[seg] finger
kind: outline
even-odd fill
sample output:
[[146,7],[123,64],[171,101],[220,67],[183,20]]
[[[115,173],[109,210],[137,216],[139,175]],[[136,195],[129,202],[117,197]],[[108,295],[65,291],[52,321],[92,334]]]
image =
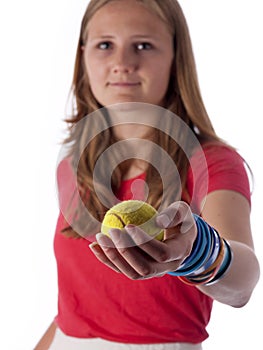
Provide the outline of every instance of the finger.
[[[116,248],[112,248],[114,245],[112,241],[110,248],[109,246],[109,238],[102,234],[96,235],[98,242],[102,244],[100,246],[96,241],[89,246],[90,248],[98,259],[100,261],[105,264],[113,270],[119,273],[122,273],[131,279],[136,280],[146,279],[158,276],[162,276],[168,272],[176,270],[180,264],[180,262],[173,261],[162,264],[154,260],[148,255],[144,251],[137,247],[119,248],[119,250]],[[115,238],[114,236],[114,232],[112,232],[113,239],[119,241],[120,237],[116,237],[119,230],[115,230]],[[129,235],[128,232],[125,234],[122,232],[120,232],[121,235]]]
[[[114,245],[114,235],[113,233],[112,245],[114,248],[109,246],[109,245],[106,239],[104,234],[100,233],[96,235],[96,238],[106,258],[106,260],[103,256],[103,260],[104,261],[100,260],[105,263],[109,266],[113,266],[128,277],[132,279],[137,279],[140,277],[139,275],[134,269],[125,259],[121,254],[121,250],[125,250],[129,248],[118,248],[118,247]],[[119,233],[124,236],[126,235],[119,230],[113,230],[111,231],[115,231],[115,235]],[[120,240],[120,238],[118,238],[118,243]],[[106,238],[109,239],[107,236]]]
[[182,258],[182,250],[179,249],[181,245],[177,243],[176,237],[168,243],[168,240],[162,242],[155,239],[151,237],[144,231],[140,228],[136,226],[128,225],[125,229],[127,233],[138,247],[146,253],[154,261],[161,263],[173,261],[173,262],[177,260]]
[[126,249],[130,247],[135,247],[136,245],[136,244],[133,240],[127,233],[125,230],[122,230],[114,228],[109,230],[109,234],[111,238],[111,240],[116,248],[120,251],[123,249]]
[[187,204],[181,201],[179,201],[173,203],[156,216],[156,223],[162,227],[164,228],[168,228],[176,226],[182,223],[185,216],[186,211],[188,211],[188,207]]
[[156,223],[159,227],[166,228],[170,228],[175,227],[180,225],[180,231],[181,233],[185,233],[192,229],[195,224],[193,216],[190,208],[187,203],[186,203],[182,201],[179,201],[172,204],[167,208],[157,215],[156,219]]
[[105,264],[116,272],[119,273],[120,273],[120,270],[113,264],[112,263],[107,257],[104,253],[100,246],[97,242],[93,242],[93,243],[89,245],[89,247],[99,261]]
[[[113,240],[120,254],[140,277],[149,278],[158,274],[164,271],[160,270],[159,262],[155,261],[152,257],[146,254],[145,250],[141,249],[141,244],[139,247],[137,244],[132,238],[127,231],[124,233],[122,231],[113,229],[110,233]],[[134,228],[141,232],[137,237],[146,233],[138,227]],[[148,240],[149,242],[149,236],[147,235]],[[116,264],[116,260],[114,263]],[[120,268],[120,266],[116,265]]]

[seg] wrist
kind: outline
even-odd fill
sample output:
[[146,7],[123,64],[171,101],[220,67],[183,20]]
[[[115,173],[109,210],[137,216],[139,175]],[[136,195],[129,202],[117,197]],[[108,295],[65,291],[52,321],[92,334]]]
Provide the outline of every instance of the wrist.
[[232,251],[230,246],[226,240],[221,237],[216,230],[209,225],[200,217],[194,214],[194,216],[197,228],[197,236],[192,249],[191,254],[187,257],[176,271],[167,273],[173,276],[177,276],[182,282],[192,285],[208,285],[213,284],[220,280],[225,274],[229,268],[232,260]]

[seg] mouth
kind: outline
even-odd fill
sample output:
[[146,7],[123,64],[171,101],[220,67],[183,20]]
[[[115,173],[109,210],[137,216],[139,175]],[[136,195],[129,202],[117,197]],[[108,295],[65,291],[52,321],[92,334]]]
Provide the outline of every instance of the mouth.
[[140,85],[140,82],[125,82],[122,81],[118,82],[112,82],[108,83],[109,86],[116,87],[123,87],[123,88],[127,87],[127,88],[131,87],[135,87]]

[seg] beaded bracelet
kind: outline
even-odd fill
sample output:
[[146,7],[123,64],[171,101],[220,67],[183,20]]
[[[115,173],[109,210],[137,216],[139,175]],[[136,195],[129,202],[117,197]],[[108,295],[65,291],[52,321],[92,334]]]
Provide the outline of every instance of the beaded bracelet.
[[191,254],[187,257],[176,271],[167,273],[170,275],[176,276],[185,283],[191,285],[210,285],[216,282],[224,276],[232,261],[232,251],[227,241],[219,236],[218,232],[204,221],[201,217],[193,214],[197,228],[197,236],[193,246]]

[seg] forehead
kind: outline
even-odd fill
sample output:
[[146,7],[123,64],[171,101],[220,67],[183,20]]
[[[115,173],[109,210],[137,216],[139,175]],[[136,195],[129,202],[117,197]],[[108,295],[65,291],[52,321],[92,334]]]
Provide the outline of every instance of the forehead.
[[122,1],[118,0],[114,0],[99,8],[91,18],[86,29],[88,36],[98,35],[102,35],[113,32],[120,33],[120,29],[126,31],[132,31],[144,34],[156,34],[157,36],[168,35],[170,36],[170,32],[167,24],[151,9],[145,6],[143,3],[133,0]]

